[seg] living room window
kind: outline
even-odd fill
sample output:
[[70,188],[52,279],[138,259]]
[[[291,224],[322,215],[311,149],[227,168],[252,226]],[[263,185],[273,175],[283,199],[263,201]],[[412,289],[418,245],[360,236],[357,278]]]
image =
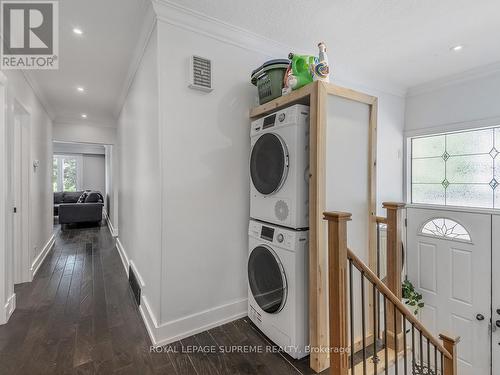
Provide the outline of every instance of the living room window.
[[500,208],[500,127],[466,131],[412,138],[410,144],[411,168],[411,202],[414,203],[485,208]]
[[52,179],[54,191],[76,191],[81,190],[81,183],[82,157],[79,155],[54,155],[53,160],[53,175]]

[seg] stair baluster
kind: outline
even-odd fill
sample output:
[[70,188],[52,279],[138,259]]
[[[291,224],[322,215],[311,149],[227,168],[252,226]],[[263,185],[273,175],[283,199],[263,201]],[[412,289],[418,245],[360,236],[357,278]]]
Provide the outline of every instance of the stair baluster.
[[[349,375],[368,374],[367,360],[372,360],[374,375],[382,371],[378,355],[384,355],[383,372],[388,375],[390,367],[394,367],[390,374],[399,375],[401,369],[408,375],[408,350],[411,350],[411,368],[414,375],[425,373],[437,375],[456,375],[457,363],[456,346],[460,339],[441,334],[442,345],[401,301],[401,278],[402,270],[401,223],[403,205],[395,203],[385,203],[388,212],[387,227],[387,285],[347,247],[347,223],[351,218],[351,213],[333,212],[324,213],[328,221],[329,281],[330,337],[330,375]],[[371,311],[373,320],[368,328],[366,323],[366,306],[368,299],[366,293],[366,281],[372,284],[372,294],[368,293],[373,302]],[[379,316],[382,296],[383,315],[383,352],[376,346],[380,339],[379,328],[382,320]],[[355,354],[357,345],[361,345],[362,363],[356,365]],[[354,284],[354,270],[359,271],[361,285]],[[361,312],[361,321],[357,326],[355,320],[357,307]],[[411,324],[411,346],[408,347],[407,336],[410,332],[407,328],[407,323]],[[361,338],[355,338],[355,327],[361,327]],[[434,349],[434,365],[431,356],[431,345]],[[369,358],[368,349],[373,347],[373,355]],[[360,301],[361,306],[355,306],[354,300]],[[424,338],[428,342],[424,352]],[[390,290],[399,286],[399,290]],[[356,298],[355,292],[359,295],[360,299]],[[416,332],[419,336],[417,344]],[[442,358],[438,364],[438,356]],[[368,342],[369,336],[373,341]],[[366,331],[371,327],[371,332]]]

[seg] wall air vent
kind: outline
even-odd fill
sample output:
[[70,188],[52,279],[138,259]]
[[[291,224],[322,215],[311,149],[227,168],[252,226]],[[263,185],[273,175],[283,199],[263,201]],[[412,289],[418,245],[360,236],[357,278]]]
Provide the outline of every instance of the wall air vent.
[[212,64],[211,60],[197,56],[191,56],[190,69],[189,87],[195,89],[207,92],[211,92],[213,90],[212,73]]

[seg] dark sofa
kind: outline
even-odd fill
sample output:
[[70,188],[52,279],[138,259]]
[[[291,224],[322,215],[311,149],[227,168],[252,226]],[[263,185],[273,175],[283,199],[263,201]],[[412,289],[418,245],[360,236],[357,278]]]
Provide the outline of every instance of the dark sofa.
[[93,222],[100,222],[102,219],[102,212],[104,204],[102,196],[99,192],[85,191],[80,191],[76,192],[54,192],[54,216],[58,216],[60,224],[82,223]]

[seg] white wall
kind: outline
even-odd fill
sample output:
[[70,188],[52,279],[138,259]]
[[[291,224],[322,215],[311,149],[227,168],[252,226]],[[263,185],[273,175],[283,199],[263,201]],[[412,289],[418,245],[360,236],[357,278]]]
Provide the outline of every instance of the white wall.
[[66,143],[54,142],[53,147],[53,152],[61,154],[69,153],[82,154],[86,154],[105,155],[105,146],[103,145],[83,143]]
[[[52,237],[52,223],[53,197],[51,184],[52,170],[52,122],[23,75],[21,71],[3,71],[7,79],[7,126],[12,126],[14,104],[16,99],[30,114],[30,136],[31,160],[39,160],[40,164],[36,170],[30,168],[30,240],[30,259],[32,263],[36,260],[38,256],[47,245]],[[13,283],[12,274],[7,269],[7,279],[4,285],[4,300],[0,301],[0,308],[3,308],[8,298],[13,294]],[[11,240],[10,232],[12,228],[11,202],[10,197],[11,192],[9,188],[8,195],[8,200],[4,208],[7,212],[7,222],[5,227],[7,232],[6,243],[9,244]],[[8,142],[2,154],[3,161],[2,166],[5,168],[9,166],[11,153]],[[5,265],[8,269],[12,261],[12,254],[7,254]],[[1,133],[0,137],[9,137],[11,133],[7,130],[7,133]],[[5,171],[4,178],[8,176],[9,171]],[[8,251],[9,247],[4,247],[2,251]],[[1,277],[5,276],[2,271]]]
[[[163,246],[164,256],[162,285],[173,285],[178,280],[183,280],[182,288],[163,287],[161,321],[166,327],[165,334],[176,333],[174,325],[192,314],[198,314],[196,322],[203,321],[204,311],[224,306],[244,306],[238,302],[247,297],[246,264],[248,250],[247,239],[249,187],[248,172],[249,144],[249,126],[248,111],[254,104],[256,89],[249,84],[249,72],[268,58],[268,56],[159,21],[159,46],[161,74],[161,100],[164,153],[163,158],[164,172],[164,239]],[[403,167],[402,162],[404,115],[404,97],[358,88],[379,97],[378,156],[378,207],[384,201],[402,200]],[[187,87],[187,72],[189,57],[192,53],[212,59],[214,68],[214,91],[209,94],[193,91]],[[227,309],[232,313],[238,309]]]
[[53,141],[70,142],[94,143],[99,144],[115,144],[116,140],[116,128],[83,123],[69,123],[61,124],[54,124],[53,131]]
[[108,223],[113,236],[118,236],[118,184],[119,178],[118,157],[117,153],[118,147],[117,145],[105,145],[105,188],[106,186],[105,197],[106,210],[108,217]]
[[101,192],[104,196],[106,190],[105,173],[105,157],[101,155],[84,154],[82,160],[83,158],[82,175],[82,189],[87,190],[93,190]]
[[[198,19],[185,22],[169,22],[167,12],[160,16],[120,116],[118,131],[118,143],[120,164],[119,203],[120,243],[144,280],[144,298],[147,303],[141,309],[149,330],[157,342],[171,341],[230,319],[246,314],[249,199],[249,109],[255,105],[257,90],[249,82],[250,72],[271,57],[266,53],[274,44],[270,41],[266,48],[258,49],[253,36],[241,35],[241,43],[232,42],[212,21],[202,19],[200,24],[207,32],[197,32],[189,25],[198,23]],[[380,207],[382,200],[402,200],[402,160],[404,113],[404,97],[350,85],[351,87],[379,97],[378,198]],[[189,57],[194,54],[209,58],[213,61],[215,90],[209,94],[187,88]]]
[[458,130],[469,127],[476,127],[496,125],[500,125],[500,68],[495,71],[489,72],[468,77],[458,78],[449,81],[445,84],[431,84],[411,90],[407,99],[406,118],[406,125],[405,129],[409,134],[430,133],[434,131],[453,130]]
[[155,28],[152,34],[120,115],[118,126],[118,151],[120,162],[118,201],[119,205],[118,220],[120,227],[119,240],[129,260],[133,263],[144,283],[142,298],[158,317],[160,309],[161,231],[161,204],[162,200],[159,145],[160,147],[158,110],[159,111],[157,56],[157,37]]
[[[161,74],[160,81],[164,154],[163,158],[164,192],[164,254],[161,322],[166,325],[165,334],[171,336],[182,333],[176,330],[177,319],[185,319],[187,328],[194,329],[209,322],[206,310],[217,309],[221,310],[210,319],[226,319],[232,314],[245,313],[247,296],[246,263],[248,252],[249,183],[248,165],[250,148],[248,111],[254,104],[256,90],[249,82],[250,72],[267,59],[265,55],[247,50],[194,32],[187,31],[163,22],[159,22],[159,46]],[[189,57],[194,54],[210,58],[214,66],[213,77],[215,90],[209,94],[189,89],[187,83]],[[181,282],[181,287],[168,287]],[[196,319],[186,318],[197,313]]]
[[404,162],[404,146],[405,118],[405,97],[364,86],[360,84],[349,83],[348,87],[378,97],[378,103],[377,146],[377,214],[381,216],[386,216],[386,212],[382,207],[382,202],[403,202],[404,198],[403,190],[404,172],[403,164]]

